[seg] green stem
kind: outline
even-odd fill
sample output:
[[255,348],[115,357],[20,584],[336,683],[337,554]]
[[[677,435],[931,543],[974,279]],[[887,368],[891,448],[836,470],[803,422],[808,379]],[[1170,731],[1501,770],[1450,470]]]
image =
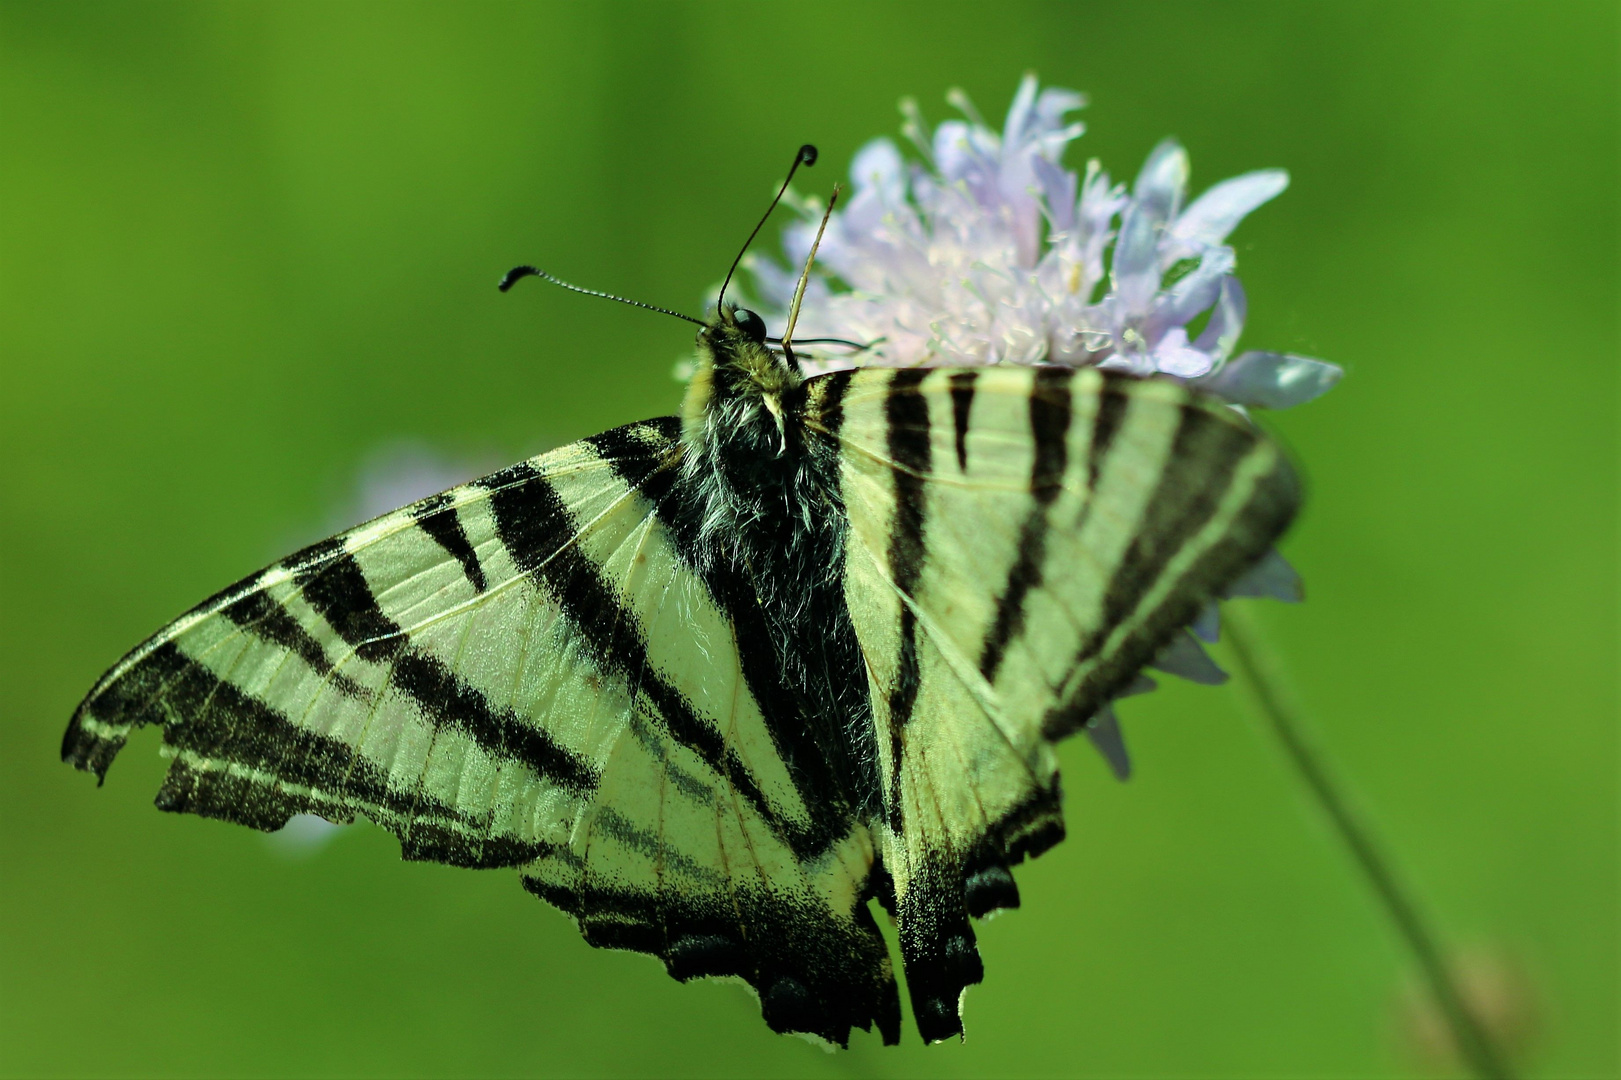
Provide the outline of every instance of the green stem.
[[1265,648],[1262,636],[1243,605],[1225,605],[1221,614],[1229,647],[1259,709],[1310,792],[1344,842],[1399,933],[1416,958],[1464,1059],[1477,1075],[1488,1080],[1508,1080],[1512,1075],[1506,1060],[1466,1002],[1446,966],[1435,939],[1364,822],[1359,820],[1303,731],[1299,711],[1286,694],[1277,659]]

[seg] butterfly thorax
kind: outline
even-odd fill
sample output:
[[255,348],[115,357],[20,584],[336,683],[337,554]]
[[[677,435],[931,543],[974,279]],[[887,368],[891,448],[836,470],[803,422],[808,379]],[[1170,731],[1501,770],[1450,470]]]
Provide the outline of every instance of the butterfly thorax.
[[698,363],[683,404],[683,472],[704,506],[702,536],[725,544],[743,540],[771,519],[780,519],[775,527],[811,526],[814,509],[825,495],[821,476],[805,444],[802,421],[805,377],[755,335],[733,306],[724,305],[697,336]]

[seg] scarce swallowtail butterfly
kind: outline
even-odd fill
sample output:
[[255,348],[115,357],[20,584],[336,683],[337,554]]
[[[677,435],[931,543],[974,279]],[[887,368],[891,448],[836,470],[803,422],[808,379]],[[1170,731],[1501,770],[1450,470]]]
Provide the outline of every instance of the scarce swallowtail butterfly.
[[1010,867],[1063,838],[1056,741],[1086,728],[1214,599],[1261,560],[1297,511],[1300,486],[1280,449],[1238,412],[1172,382],[1066,367],[856,368],[805,378],[789,338],[769,338],[761,317],[724,301],[697,333],[697,362],[680,415],[629,424],[514,465],[318,543],[221,591],[138,646],[102,677],[73,715],[61,750],[66,761],[102,777],[134,728],[158,726],[170,765],[156,805],[274,831],[298,813],[346,823],[362,815],[398,836],[405,858],[516,871],[525,888],[570,915],[591,945],[652,953],[678,978],[738,976],[756,991],[768,1026],[845,1045],[854,1026],[898,1042],[901,1022],[895,971],[869,902],[875,898],[894,922],[916,1023],[927,1042],[961,1034],[961,993],[983,977],[971,919],[1020,903]]

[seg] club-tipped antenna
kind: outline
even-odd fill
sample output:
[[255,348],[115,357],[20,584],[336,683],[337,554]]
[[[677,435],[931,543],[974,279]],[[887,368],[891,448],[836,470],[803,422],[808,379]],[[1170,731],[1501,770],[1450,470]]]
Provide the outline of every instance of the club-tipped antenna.
[[600,291],[588,289],[569,283],[531,265],[520,265],[505,273],[498,284],[499,291],[505,293],[518,281],[528,277],[537,277],[574,292],[606,299],[672,316],[702,326],[707,325],[703,320],[669,309],[637,301]]
[[741,249],[730,268],[717,299],[717,309],[724,299],[729,283],[746,252],[785,192],[798,168],[802,164],[808,166],[814,165],[819,154],[815,146],[807,143],[800,147],[785,179],[779,191]]
[[786,327],[782,335],[781,345],[789,366],[798,371],[798,363],[791,346],[791,339],[801,308],[802,300],[820,243],[840,193],[840,187],[835,185],[830,195],[828,203],[801,275],[798,281],[788,315]]

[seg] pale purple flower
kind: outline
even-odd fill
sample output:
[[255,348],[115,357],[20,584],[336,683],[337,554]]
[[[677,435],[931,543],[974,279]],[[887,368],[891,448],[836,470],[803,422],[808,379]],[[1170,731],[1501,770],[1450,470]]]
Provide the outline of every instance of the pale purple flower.
[[[915,104],[904,103],[904,131],[924,162],[908,161],[891,139],[872,140],[854,157],[850,199],[831,217],[805,297],[797,335],[878,342],[856,357],[825,349],[805,358],[812,373],[857,365],[954,365],[1054,363],[1175,377],[1240,406],[1282,408],[1311,399],[1334,385],[1341,369],[1323,361],[1277,353],[1233,353],[1245,318],[1245,300],[1228,237],[1247,214],[1286,189],[1288,174],[1278,168],[1255,171],[1218,183],[1188,203],[1189,156],[1173,139],[1154,148],[1128,191],[1092,161],[1082,175],[1062,167],[1063,152],[1085,127],[1067,117],[1086,102],[1080,94],[1056,88],[1040,89],[1034,76],[1025,76],[999,135],[987,126],[960,92],[950,98],[965,115],[928,131]],[[795,283],[794,271],[753,256],[748,263],[767,319],[784,315]],[[818,206],[802,202],[803,218],[785,236],[789,267],[801,266],[814,236]]]

